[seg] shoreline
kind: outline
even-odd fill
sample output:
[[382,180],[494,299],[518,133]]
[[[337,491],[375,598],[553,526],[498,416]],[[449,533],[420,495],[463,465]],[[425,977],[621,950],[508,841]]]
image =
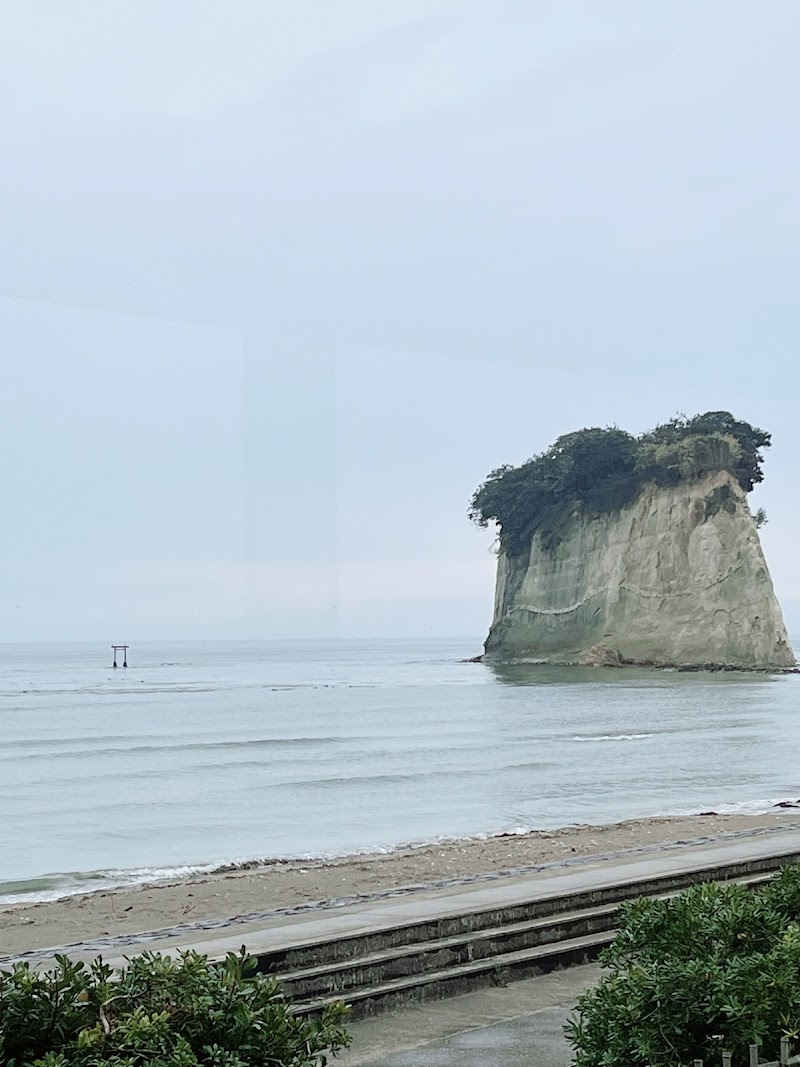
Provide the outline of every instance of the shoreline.
[[390,852],[356,854],[329,859],[282,859],[223,864],[211,870],[181,878],[92,891],[48,901],[27,901],[0,905],[0,959],[45,948],[69,946],[99,938],[136,934],[194,923],[225,922],[246,914],[322,907],[388,892],[413,892],[425,886],[478,880],[518,869],[567,865],[614,853],[644,851],[715,838],[766,833],[780,829],[800,829],[800,810],[777,810],[757,815],[705,813],[694,815],[641,818],[603,825],[575,825],[553,830],[540,830],[405,846]]
[[593,669],[611,668],[621,670],[627,668],[669,673],[738,673],[768,675],[800,675],[800,666],[796,661],[794,665],[754,666],[714,663],[704,663],[700,664],[647,661],[641,661],[619,658],[613,658],[593,660],[562,660],[542,659],[523,656],[507,658],[497,658],[488,652],[462,660],[461,662],[501,667],[517,666],[564,667],[581,667]]
[[704,817],[753,819],[778,815],[787,810],[797,810],[800,821],[800,799],[784,798],[767,801],[720,805],[720,810],[680,810],[635,816],[610,822],[566,823],[559,826],[521,827],[477,832],[463,835],[445,834],[434,838],[404,841],[396,844],[370,846],[353,850],[260,856],[115,869],[111,868],[92,871],[57,872],[0,882],[0,916],[6,911],[42,904],[60,903],[75,897],[85,898],[107,893],[132,892],[241,873],[267,874],[271,871],[298,868],[318,869],[366,862],[391,861],[393,857],[413,857],[433,850],[484,844],[500,839],[543,840],[576,832],[604,832],[623,827],[667,823],[688,820],[693,824]]

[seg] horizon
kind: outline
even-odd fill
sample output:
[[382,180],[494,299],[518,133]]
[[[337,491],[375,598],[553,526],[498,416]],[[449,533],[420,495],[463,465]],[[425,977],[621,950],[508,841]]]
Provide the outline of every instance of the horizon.
[[[127,641],[129,652],[136,647],[155,645],[250,644],[277,644],[376,643],[391,643],[412,642],[423,643],[474,642],[482,648],[486,637],[468,633],[409,633],[390,635],[357,634],[341,635],[266,637],[252,636],[220,637],[159,637],[135,638]],[[27,641],[0,641],[0,647],[63,646],[73,645],[90,646],[99,648],[112,647],[105,639],[87,638],[64,639],[50,638]],[[796,615],[790,616],[783,610],[784,619],[789,637],[792,642],[800,645],[800,600],[792,602]],[[795,619],[794,624],[788,621],[790,617]]]

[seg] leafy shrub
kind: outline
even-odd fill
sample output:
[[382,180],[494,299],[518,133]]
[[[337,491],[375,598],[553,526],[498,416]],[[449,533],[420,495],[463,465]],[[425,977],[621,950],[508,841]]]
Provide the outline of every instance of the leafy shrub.
[[642,436],[641,441],[660,444],[677,442],[693,436],[719,435],[734,440],[740,451],[734,465],[733,471],[743,489],[748,493],[755,485],[763,480],[763,449],[771,445],[771,435],[741,420],[735,419],[730,412],[716,411],[697,415],[690,418],[678,416]]
[[343,1003],[327,1008],[318,1019],[292,1016],[276,979],[257,974],[257,961],[243,952],[229,955],[223,963],[209,963],[208,958],[188,950],[176,960],[150,952],[130,960],[125,968],[114,971],[98,958],[89,966],[58,955],[54,970],[37,974],[25,962],[0,973],[0,1063],[8,1067],[268,1067],[324,1067],[327,1052],[334,1054],[350,1041],[341,1023],[347,1011]]
[[636,468],[636,439],[617,428],[602,429],[592,428],[562,436],[545,452],[517,468],[506,466],[493,471],[473,496],[469,514],[473,521],[484,528],[491,520],[499,523],[501,545],[513,556],[526,550],[534,533],[541,532],[548,543],[555,547],[560,530],[579,506],[586,512],[596,514],[619,509],[632,500],[639,488],[640,478]]
[[686,481],[691,481],[724,469],[736,477],[743,450],[732,436],[719,433],[693,435],[665,443],[661,443],[645,440],[640,443],[637,461],[637,467],[644,480],[651,480],[660,485],[674,485]]
[[685,1067],[698,1057],[717,1064],[723,1048],[734,1052],[734,1065],[748,1062],[748,1044],[760,1042],[764,1059],[777,1059],[782,1035],[799,1036],[800,1024],[800,866],[786,868],[770,883],[756,892],[738,884],[695,886],[669,900],[641,899],[622,905],[619,933],[600,959],[610,971],[595,988],[582,995],[566,1031],[575,1049],[575,1067]]
[[499,526],[501,547],[512,557],[528,551],[532,535],[539,533],[544,547],[553,549],[576,512],[591,516],[617,511],[634,499],[648,481],[662,486],[677,485],[720,471],[728,471],[746,492],[762,479],[763,449],[770,446],[771,435],[733,417],[729,412],[710,412],[690,418],[681,415],[637,438],[617,428],[587,428],[561,437],[547,450],[517,467],[507,465],[493,470],[472,497],[468,515],[482,528],[495,521]]

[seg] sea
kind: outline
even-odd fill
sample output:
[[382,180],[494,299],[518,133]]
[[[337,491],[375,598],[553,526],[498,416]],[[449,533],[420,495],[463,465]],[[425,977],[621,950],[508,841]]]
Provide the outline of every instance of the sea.
[[0,903],[53,898],[100,888],[146,883],[238,862],[381,852],[421,843],[662,815],[707,811],[757,813],[800,798],[800,676],[520,666],[498,667],[464,661],[480,651],[480,640],[140,643],[128,649],[128,667],[113,669],[111,648],[102,644],[0,645]]

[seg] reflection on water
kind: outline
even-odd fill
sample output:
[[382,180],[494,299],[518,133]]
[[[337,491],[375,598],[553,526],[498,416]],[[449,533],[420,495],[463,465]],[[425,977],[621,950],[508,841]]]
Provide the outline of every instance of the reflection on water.
[[517,686],[536,685],[569,685],[574,684],[631,686],[661,688],[673,688],[683,682],[696,687],[698,680],[703,684],[762,685],[782,681],[787,676],[735,671],[696,672],[671,669],[656,670],[647,668],[623,667],[561,666],[557,665],[529,663],[507,664],[496,664],[488,663],[487,666],[498,683]]

